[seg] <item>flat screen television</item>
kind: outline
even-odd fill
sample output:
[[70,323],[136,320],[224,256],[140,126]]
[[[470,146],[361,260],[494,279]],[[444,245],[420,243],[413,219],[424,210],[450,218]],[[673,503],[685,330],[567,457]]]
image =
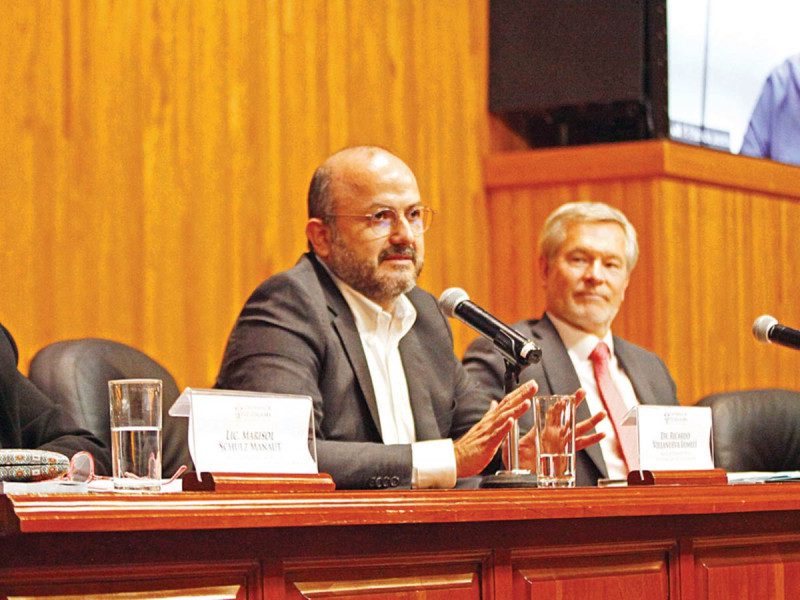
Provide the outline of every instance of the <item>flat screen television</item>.
[[800,52],[800,2],[796,0],[667,0],[669,134],[672,139],[738,153],[755,105],[768,74],[790,56]]
[[755,104],[769,71],[800,50],[800,0],[570,0],[490,0],[489,109],[501,117],[534,147],[541,147],[658,138],[674,140],[738,153]]

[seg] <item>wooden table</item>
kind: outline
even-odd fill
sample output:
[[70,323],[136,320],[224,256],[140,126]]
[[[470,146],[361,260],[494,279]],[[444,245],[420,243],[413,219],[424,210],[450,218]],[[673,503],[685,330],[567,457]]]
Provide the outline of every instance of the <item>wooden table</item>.
[[665,598],[687,600],[698,598],[800,598],[800,483],[750,485],[549,490],[511,490],[372,492],[340,492],[295,494],[191,493],[134,496],[104,495],[0,496],[0,592],[11,597],[77,596],[83,598],[353,598],[364,599],[559,598]]

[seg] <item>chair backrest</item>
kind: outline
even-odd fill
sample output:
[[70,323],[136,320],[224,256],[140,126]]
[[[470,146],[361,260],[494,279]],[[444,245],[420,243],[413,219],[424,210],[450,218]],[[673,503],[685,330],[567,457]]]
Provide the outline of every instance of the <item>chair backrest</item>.
[[715,466],[731,471],[771,471],[800,470],[800,392],[781,389],[758,389],[718,393],[706,397],[699,401],[697,406],[711,406],[713,419]]
[[179,394],[179,389],[174,379],[166,369],[141,351],[121,343],[109,340],[88,338],[53,343],[40,350],[34,357],[30,366],[29,377],[34,384],[71,414],[80,426],[92,432],[111,447],[109,408],[108,381],[114,379],[147,378],[161,379],[163,383],[162,463],[164,476],[169,478],[181,464],[191,466],[187,440],[187,419],[170,417],[167,412]]

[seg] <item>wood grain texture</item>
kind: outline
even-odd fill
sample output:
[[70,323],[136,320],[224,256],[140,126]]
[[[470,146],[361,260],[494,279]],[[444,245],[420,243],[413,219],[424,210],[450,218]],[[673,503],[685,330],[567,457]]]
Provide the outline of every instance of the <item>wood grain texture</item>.
[[[427,264],[420,283],[435,294],[452,285],[463,286],[478,299],[488,300],[487,234],[481,160],[487,141],[486,93],[487,7],[485,2],[354,0],[185,1],[181,0],[8,0],[0,24],[3,118],[0,124],[0,201],[6,210],[0,226],[0,318],[19,340],[23,369],[36,349],[56,340],[90,336],[111,338],[143,349],[173,372],[180,385],[207,386],[213,383],[228,333],[246,297],[265,278],[292,265],[304,249],[305,195],[312,170],[329,154],[349,144],[378,144],[393,150],[415,169],[424,197],[439,213],[427,237]],[[457,346],[464,347],[466,329],[456,327]]]
[[240,600],[261,596],[260,567],[256,561],[205,561],[186,564],[175,563],[158,565],[139,563],[113,564],[126,553],[124,547],[106,556],[100,565],[96,560],[89,569],[83,564],[54,567],[41,566],[37,569],[26,567],[5,571],[0,568],[0,587],[4,599],[25,600],[49,599],[54,600],[185,600],[191,599]]
[[514,557],[514,598],[532,600],[538,598],[574,598],[599,599],[611,598],[648,600],[661,598],[668,599],[677,579],[670,580],[670,565],[677,555],[669,543],[609,544],[606,548],[599,543],[590,548],[565,546],[555,551],[551,548],[541,551],[518,552]]
[[800,545],[797,539],[787,535],[785,539],[740,541],[734,545],[731,540],[720,540],[700,545],[695,557],[696,565],[695,594],[699,600],[720,600],[732,598],[748,598],[784,600],[797,597],[800,587]]
[[419,553],[411,556],[385,557],[378,559],[328,559],[312,561],[308,560],[285,562],[283,571],[286,584],[286,598],[359,598],[381,600],[412,598],[424,598],[433,600],[460,599],[474,599],[490,597],[481,583],[490,567],[490,554],[484,554],[448,552],[436,554]]
[[774,525],[779,527],[797,518],[799,484],[783,483],[766,489],[762,486],[641,486],[626,488],[578,488],[559,490],[453,490],[378,492],[275,493],[271,494],[189,492],[154,496],[120,495],[22,495],[0,496],[0,518],[9,517],[6,522],[0,521],[0,533],[147,531],[167,529],[182,530],[196,529],[200,521],[206,529],[235,528],[420,524],[467,522],[504,522],[522,519],[541,521],[583,518],[601,519],[660,515],[675,518],[684,515],[741,515],[771,511]]
[[[797,592],[800,527],[799,483],[761,486],[666,487],[647,489],[482,490],[394,492],[341,492],[310,494],[173,494],[149,497],[85,495],[0,497],[0,591],[7,596],[93,595],[153,591],[156,598],[168,590],[214,588],[241,599],[321,597],[354,598],[562,598],[566,600],[590,598],[794,598]],[[40,528],[26,528],[34,511],[38,515]]]
[[665,142],[634,143],[492,155],[485,164],[491,231],[505,230],[504,236],[495,235],[491,246],[492,308],[503,318],[513,321],[542,314],[545,297],[540,285],[536,247],[539,230],[548,214],[563,202],[579,200],[603,201],[621,209],[638,230],[641,252],[622,308],[614,324],[614,332],[658,353],[666,361],[678,385],[679,400],[690,405],[706,394],[726,390],[759,387],[800,388],[797,352],[756,342],[749,329],[759,314],[771,314],[786,324],[800,324],[800,280],[792,274],[800,256],[795,236],[800,227],[800,168]]

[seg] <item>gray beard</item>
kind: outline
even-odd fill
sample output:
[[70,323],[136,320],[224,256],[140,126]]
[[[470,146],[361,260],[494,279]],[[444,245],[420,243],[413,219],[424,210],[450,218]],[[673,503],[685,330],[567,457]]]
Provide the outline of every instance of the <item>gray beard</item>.
[[383,305],[393,302],[401,295],[410,291],[415,287],[417,278],[423,266],[414,249],[393,247],[381,253],[378,258],[378,263],[382,260],[385,254],[396,253],[405,253],[412,257],[415,268],[414,275],[403,274],[395,276],[378,274],[377,265],[371,264],[358,258],[336,237],[333,241],[334,250],[330,255],[330,268],[335,275],[354,289],[376,303]]

